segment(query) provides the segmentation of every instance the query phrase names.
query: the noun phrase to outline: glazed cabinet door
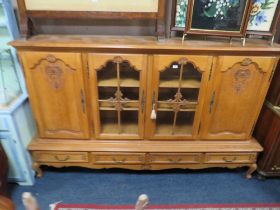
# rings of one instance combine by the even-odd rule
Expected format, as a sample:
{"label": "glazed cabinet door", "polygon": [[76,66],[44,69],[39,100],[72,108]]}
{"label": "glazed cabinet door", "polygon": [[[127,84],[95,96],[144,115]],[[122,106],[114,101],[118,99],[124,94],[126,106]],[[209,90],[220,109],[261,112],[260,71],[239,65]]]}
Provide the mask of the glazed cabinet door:
{"label": "glazed cabinet door", "polygon": [[221,139],[241,139],[249,139],[263,103],[267,90],[269,86],[273,70],[278,59],[271,57],[252,57],[226,56],[218,57],[213,67],[214,71],[214,74],[211,80],[211,84],[208,89],[201,130],[203,139],[212,139],[216,140]]}
{"label": "glazed cabinet door", "polygon": [[39,132],[39,136],[43,138],[56,138],[79,139],[84,139],[89,138],[89,132],[86,107],[85,102],[83,75],[82,69],[81,54],[77,53],[51,52],[33,52],[21,52],[20,55],[22,63],[24,67],[28,90],[33,111]]}
{"label": "glazed cabinet door", "polygon": [[176,140],[181,139],[192,139],[196,138],[198,134],[202,108],[206,89],[212,64],[212,57],[210,56],[173,55],[158,55],[153,58],[152,76],[149,80],[150,82],[148,86],[149,93],[148,98],[146,120],[146,138],[153,139],[172,139]]}
{"label": "glazed cabinet door", "polygon": [[89,54],[88,58],[90,73],[90,86],[92,101],[91,99],[92,105],[94,124],[94,129],[95,137],[99,139],[143,139],[144,123],[145,100],[146,94],[146,79],[147,55],[135,54]]}

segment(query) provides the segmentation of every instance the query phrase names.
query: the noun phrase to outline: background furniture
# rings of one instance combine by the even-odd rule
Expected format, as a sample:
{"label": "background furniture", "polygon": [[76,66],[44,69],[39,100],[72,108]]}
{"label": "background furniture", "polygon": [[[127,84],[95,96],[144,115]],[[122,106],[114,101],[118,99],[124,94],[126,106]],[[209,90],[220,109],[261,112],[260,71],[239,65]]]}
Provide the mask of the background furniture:
{"label": "background furniture", "polygon": [[40,164],[58,167],[77,166],[92,168],[110,168],[114,167],[140,170],[144,169],[155,170],[171,168],[188,168],[225,167],[232,168],[248,166],[248,179],[256,168],[256,156],[262,149],[251,135],[270,83],[280,53],[278,45],[271,47],[261,40],[256,40],[252,46],[241,47],[239,43],[221,43],[190,41],[182,45],[179,39],[166,40],[164,44],[151,37],[114,37],[39,35],[26,40],[22,39],[12,43],[18,50],[23,65],[34,114],[38,129],[38,135],[29,146],[34,160],[34,169],[41,175]]}
{"label": "background furniture", "polygon": [[9,180],[24,185],[32,185],[34,182],[34,173],[31,168],[31,160],[27,150],[27,146],[33,137],[35,129],[34,127],[30,110],[27,100],[27,94],[25,90],[24,83],[20,70],[15,50],[7,45],[7,42],[19,37],[19,35],[14,14],[13,9],[9,0],[2,0],[0,3],[0,61],[0,76],[1,80],[0,85],[0,142],[4,148],[9,160]]}
{"label": "background furniture", "polygon": [[7,184],[8,168],[8,164],[7,157],[4,151],[2,146],[0,144],[0,163],[1,161],[0,170],[0,194],[5,195],[7,194]]}
{"label": "background furniture", "polygon": [[258,171],[261,175],[266,176],[280,176],[280,105],[280,65],[279,63],[274,77],[267,97],[267,101],[263,107],[262,111],[259,118],[254,134],[255,136],[263,146],[264,150],[259,159],[258,164]]}
{"label": "background furniture", "polygon": [[0,184],[0,210],[13,210],[14,208],[13,204],[12,203],[9,198],[3,197],[6,196],[8,192],[7,189],[7,185],[8,167],[8,162],[7,157],[2,147],[0,143],[0,146]]}

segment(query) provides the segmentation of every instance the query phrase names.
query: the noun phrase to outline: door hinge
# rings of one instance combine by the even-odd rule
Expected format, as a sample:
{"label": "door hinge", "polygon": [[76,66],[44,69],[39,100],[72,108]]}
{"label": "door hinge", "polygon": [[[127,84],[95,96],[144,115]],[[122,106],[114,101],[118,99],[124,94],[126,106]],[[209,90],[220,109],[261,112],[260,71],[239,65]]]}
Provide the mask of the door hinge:
{"label": "door hinge", "polygon": [[198,135],[200,133],[201,125],[201,121],[199,124],[198,131]]}
{"label": "door hinge", "polygon": [[83,90],[81,88],[80,93],[81,100],[82,110],[84,114],[85,112],[85,99]]}
{"label": "door hinge", "polygon": [[86,65],[86,71],[87,77],[89,80],[90,76],[90,73],[89,64],[87,60]]}
{"label": "door hinge", "polygon": [[209,75],[208,81],[210,81],[212,76],[213,66],[214,61],[212,59],[212,62]]}
{"label": "door hinge", "polygon": [[214,91],[212,95],[210,103],[209,112],[211,115],[213,107],[215,99],[215,96],[216,92]]}
{"label": "door hinge", "polygon": [[145,94],[143,89],[142,94],[141,104],[141,108],[142,114],[144,112],[145,102]]}

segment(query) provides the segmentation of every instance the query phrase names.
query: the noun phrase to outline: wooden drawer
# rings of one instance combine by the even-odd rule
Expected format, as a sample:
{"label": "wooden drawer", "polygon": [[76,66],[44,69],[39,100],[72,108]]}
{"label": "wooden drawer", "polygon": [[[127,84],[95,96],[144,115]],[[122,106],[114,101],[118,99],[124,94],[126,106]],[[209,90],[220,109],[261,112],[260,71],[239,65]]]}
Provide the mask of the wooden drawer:
{"label": "wooden drawer", "polygon": [[151,163],[160,164],[181,164],[196,163],[200,163],[201,158],[201,154],[199,153],[152,153],[150,154],[151,156],[150,161]]}
{"label": "wooden drawer", "polygon": [[92,153],[92,160],[94,164],[125,164],[123,165],[130,164],[143,164],[145,160],[145,154],[143,153]]}
{"label": "wooden drawer", "polygon": [[205,157],[205,163],[246,163],[255,162],[256,160],[256,154],[252,153],[207,153]]}
{"label": "wooden drawer", "polygon": [[37,162],[88,162],[88,156],[87,152],[33,152],[33,156]]}

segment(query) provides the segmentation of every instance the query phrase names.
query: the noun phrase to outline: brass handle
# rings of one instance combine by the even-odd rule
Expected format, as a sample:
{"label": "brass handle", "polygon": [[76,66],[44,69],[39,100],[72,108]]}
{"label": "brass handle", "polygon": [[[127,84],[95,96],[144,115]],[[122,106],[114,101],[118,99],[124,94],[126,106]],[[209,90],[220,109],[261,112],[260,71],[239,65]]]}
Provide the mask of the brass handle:
{"label": "brass handle", "polygon": [[152,120],[155,120],[157,117],[155,109],[156,103],[155,96],[155,92],[153,92],[152,101],[152,109],[150,117]]}
{"label": "brass handle", "polygon": [[112,158],[113,161],[118,164],[122,164],[126,162],[126,161],[128,159],[124,158],[121,160],[117,160],[116,158]]}
{"label": "brass handle", "polygon": [[182,158],[176,159],[176,160],[169,158],[168,157],[168,161],[172,163],[178,163],[182,161]]}
{"label": "brass handle", "polygon": [[70,158],[70,156],[66,156],[64,159],[60,159],[57,155],[55,155],[55,159],[58,161],[64,162],[65,161],[69,160]]}
{"label": "brass handle", "polygon": [[216,92],[214,91],[211,98],[209,112],[211,115],[213,107],[214,103],[215,97]]}
{"label": "brass handle", "polygon": [[81,88],[80,95],[81,99],[82,109],[83,113],[85,113],[85,99],[83,90]]}
{"label": "brass handle", "polygon": [[234,157],[230,160],[229,160],[225,157],[223,157],[223,160],[226,162],[233,162],[238,158]]}

